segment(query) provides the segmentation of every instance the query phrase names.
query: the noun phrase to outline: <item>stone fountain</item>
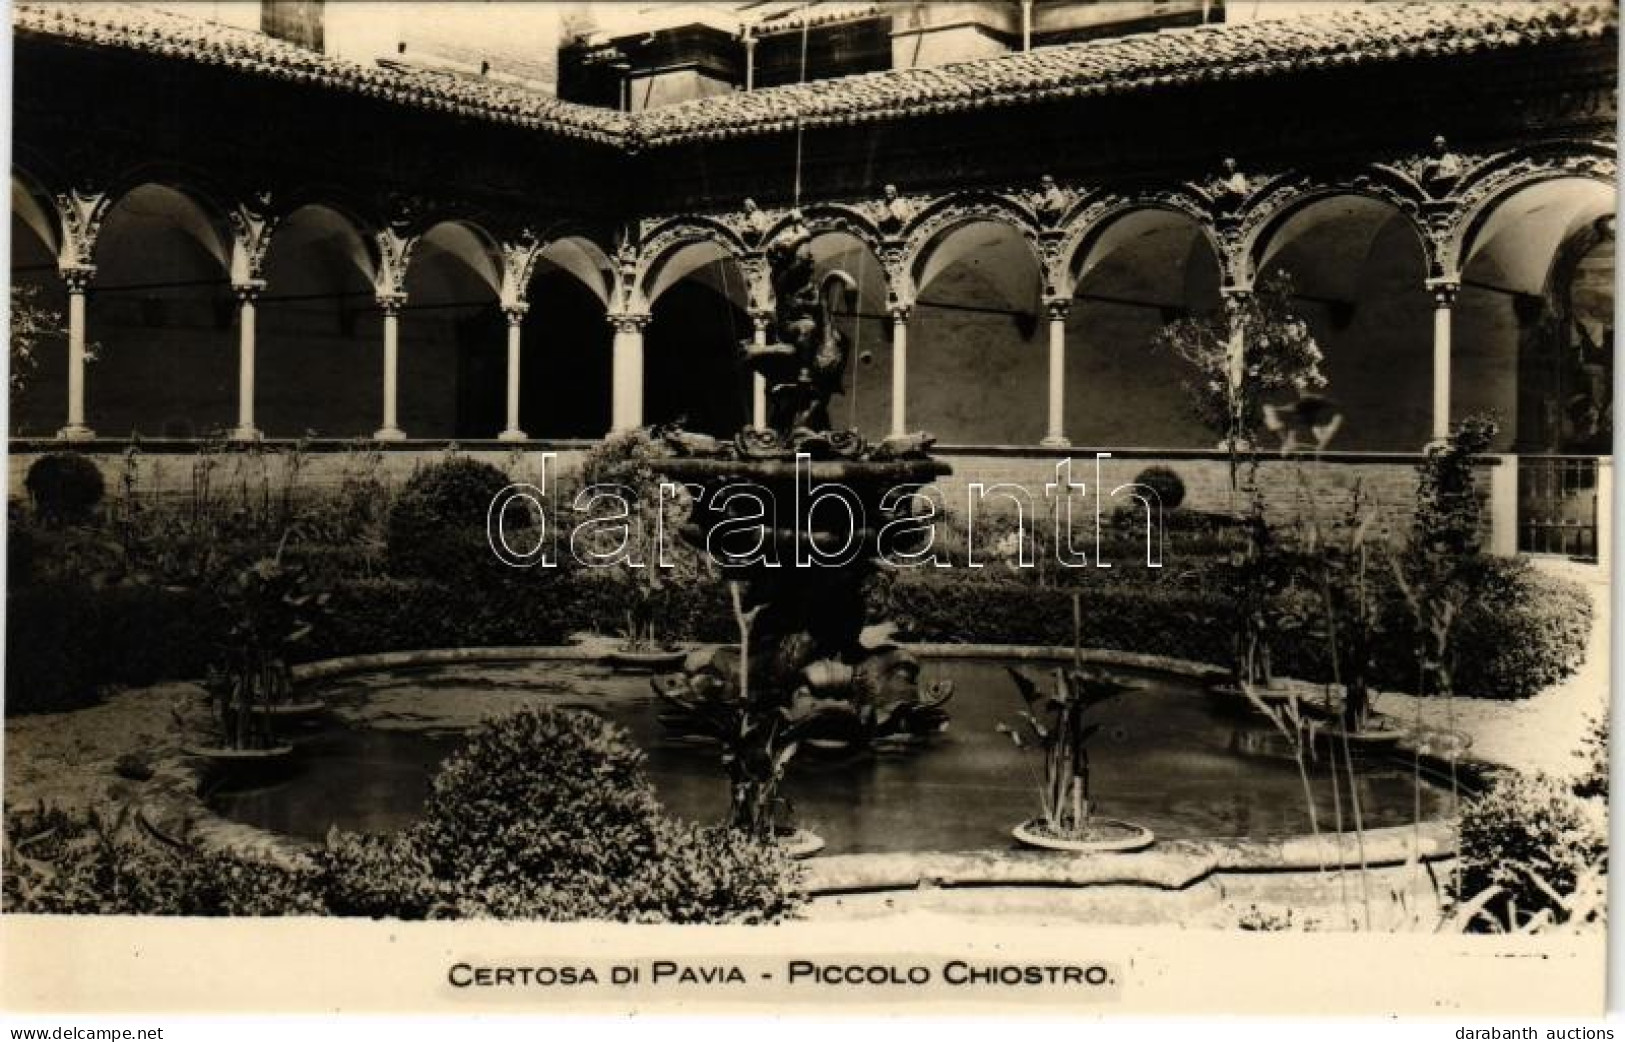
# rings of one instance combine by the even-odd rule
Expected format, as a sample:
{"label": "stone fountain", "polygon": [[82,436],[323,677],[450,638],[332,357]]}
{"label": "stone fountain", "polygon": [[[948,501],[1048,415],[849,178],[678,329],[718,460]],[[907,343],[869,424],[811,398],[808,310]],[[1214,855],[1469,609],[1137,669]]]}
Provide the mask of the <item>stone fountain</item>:
{"label": "stone fountain", "polygon": [[[888,438],[872,446],[853,430],[831,430],[829,401],[842,387],[852,345],[831,319],[839,302],[858,288],[850,275],[836,269],[816,279],[809,232],[797,221],[766,248],[777,305],[768,343],[741,345],[744,362],[767,384],[767,428],[746,428],[729,442],[668,428],[660,434],[671,456],[657,467],[665,476],[686,483],[694,493],[683,537],[718,558],[716,539],[730,531],[758,552],[720,555],[725,579],[739,585],[741,607],[751,618],[748,642],[748,700],[755,709],[772,713],[814,747],[866,747],[874,743],[922,739],[946,727],[950,683],[921,689],[919,660],[893,644],[867,647],[859,641],[865,618],[864,586],[880,559],[915,552],[926,539],[917,491],[950,470],[926,452],[933,440],[924,434]],[[725,647],[688,663],[684,673],[654,678],[655,691],[666,701],[662,722],[678,734],[715,734],[716,708],[739,698],[739,648]]]}

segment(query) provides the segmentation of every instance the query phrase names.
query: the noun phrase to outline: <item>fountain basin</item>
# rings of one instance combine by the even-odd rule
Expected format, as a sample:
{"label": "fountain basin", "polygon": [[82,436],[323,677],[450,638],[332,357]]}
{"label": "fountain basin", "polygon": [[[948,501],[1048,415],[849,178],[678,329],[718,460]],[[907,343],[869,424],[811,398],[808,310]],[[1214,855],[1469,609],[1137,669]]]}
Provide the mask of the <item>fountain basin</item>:
{"label": "fountain basin", "polygon": [[[650,778],[670,811],[699,820],[720,820],[727,802],[714,751],[700,743],[671,741],[657,721],[658,706],[643,678],[618,676],[589,662],[548,659],[514,662],[524,651],[505,649],[506,661],[418,669],[378,668],[378,657],[348,663],[376,670],[340,676],[331,664],[309,672],[329,677],[323,686],[340,726],[298,741],[297,767],[276,783],[217,792],[212,806],[227,818],[270,832],[316,841],[331,827],[386,832],[414,819],[435,766],[459,744],[461,732],[488,714],[523,705],[551,705],[601,713],[622,724],[650,755]],[[1002,670],[1013,656],[965,658],[924,652],[926,677],[950,676],[960,689],[957,717],[943,736],[907,749],[810,758],[793,766],[786,792],[796,806],[797,823],[826,837],[828,854],[858,857],[1014,852],[1009,828],[1036,813],[1035,764],[992,729],[998,721],[1014,717],[1018,700]],[[1147,692],[1124,699],[1125,710],[1096,752],[1095,792],[1102,814],[1146,825],[1157,833],[1159,850],[1172,841],[1283,844],[1310,833],[1302,789],[1288,749],[1278,748],[1267,723],[1215,714],[1197,683],[1165,672],[1152,676]],[[1420,798],[1424,824],[1448,814],[1450,792],[1404,762],[1380,755],[1356,762],[1367,828],[1414,828],[1413,807]],[[1337,815],[1327,777],[1314,780],[1318,818],[1327,831]],[[1024,662],[1043,661],[1043,649],[1025,649]],[[551,649],[556,655],[587,654],[581,649]],[[976,649],[937,649],[963,655]]]}

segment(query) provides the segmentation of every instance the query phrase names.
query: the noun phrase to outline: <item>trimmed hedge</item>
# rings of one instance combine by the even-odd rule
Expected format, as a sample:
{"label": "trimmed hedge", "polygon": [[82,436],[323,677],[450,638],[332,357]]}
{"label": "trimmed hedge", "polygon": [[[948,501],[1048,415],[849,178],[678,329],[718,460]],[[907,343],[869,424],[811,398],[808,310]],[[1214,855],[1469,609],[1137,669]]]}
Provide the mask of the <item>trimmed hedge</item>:
{"label": "trimmed hedge", "polygon": [[[737,640],[737,629],[725,583],[718,579],[702,578],[688,583],[669,581],[652,593],[652,608],[662,635],[671,640],[723,643]],[[616,633],[624,626],[627,594],[624,585],[607,569],[586,568],[571,573],[566,581],[568,603],[561,609],[569,630]]]}
{"label": "trimmed hedge", "polygon": [[[1072,590],[1003,583],[900,578],[890,587],[886,609],[906,639],[945,643],[999,643],[1070,646],[1073,640]],[[1158,654],[1219,664],[1227,660],[1230,653],[1230,633],[1224,621],[1227,603],[1220,597],[1199,591],[1109,586],[1083,592],[1081,641],[1085,647]]]}
{"label": "trimmed hedge", "polygon": [[[1528,698],[1571,675],[1584,658],[1594,610],[1584,590],[1570,581],[1542,572],[1523,559],[1488,559],[1482,589],[1464,611],[1455,643],[1455,689],[1460,696],[1508,699]],[[1021,582],[990,580],[968,572],[903,573],[890,585],[885,608],[907,639],[949,643],[1007,643],[1069,646],[1072,641],[1071,588],[1035,587]],[[1230,662],[1232,645],[1229,618],[1234,609],[1222,590],[1189,589],[1170,585],[1103,585],[1083,590],[1082,642],[1088,647],[1164,655],[1224,666]],[[1396,591],[1387,592],[1383,636],[1372,679],[1379,689],[1415,692],[1419,676],[1410,637],[1412,624]],[[1277,674],[1319,682],[1332,678],[1325,638],[1307,632],[1276,635],[1271,656]]]}
{"label": "trimmed hedge", "polygon": [[265,916],[321,914],[324,909],[314,890],[314,875],[224,854],[207,853],[191,846],[174,847],[153,842],[126,821],[108,823],[94,814],[82,819],[55,809],[8,815],[5,822],[8,862],[3,877],[3,910],[9,914],[97,914],[223,916]]}
{"label": "trimmed hedge", "polygon": [[315,658],[411,649],[560,644],[575,627],[569,576],[540,571],[520,571],[497,565],[502,571],[493,583],[448,585],[434,582],[381,579],[353,582],[331,592],[325,622],[312,636],[306,655]]}
{"label": "trimmed hedge", "polygon": [[222,625],[196,591],[137,585],[96,588],[85,582],[69,581],[14,588],[6,598],[6,712],[11,715],[65,711],[95,704],[104,686],[116,684],[146,685],[162,679],[202,677]]}

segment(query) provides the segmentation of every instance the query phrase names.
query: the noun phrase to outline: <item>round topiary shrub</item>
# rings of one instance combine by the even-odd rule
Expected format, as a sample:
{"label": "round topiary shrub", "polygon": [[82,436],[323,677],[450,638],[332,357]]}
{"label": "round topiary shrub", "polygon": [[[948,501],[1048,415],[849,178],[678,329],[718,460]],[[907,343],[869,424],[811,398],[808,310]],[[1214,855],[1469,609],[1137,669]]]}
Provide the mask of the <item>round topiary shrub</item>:
{"label": "round topiary shrub", "polygon": [[1183,481],[1172,468],[1162,465],[1153,465],[1141,471],[1135,479],[1135,483],[1143,485],[1153,490],[1159,498],[1163,511],[1174,511],[1184,502],[1186,491]]}
{"label": "round topiary shrub", "polygon": [[487,511],[495,495],[512,482],[501,470],[487,463],[465,457],[452,457],[421,469],[409,479],[391,509],[386,526],[386,553],[389,570],[398,577],[450,584],[463,582],[482,572],[505,569],[489,547],[486,532]]}
{"label": "round topiary shrub", "polygon": [[[458,915],[555,920],[598,919],[665,922],[751,922],[778,919],[795,904],[790,864],[777,849],[726,830],[702,828],[665,817],[643,772],[644,754],[630,744],[624,731],[594,715],[571,711],[527,709],[484,724],[436,776],[423,820],[405,835],[415,854],[392,853],[386,860],[391,872],[418,858],[433,880],[428,887],[414,886],[411,892],[449,895]],[[368,892],[352,882],[347,893]]]}
{"label": "round topiary shrub", "polygon": [[1484,905],[1484,911],[1501,929],[1513,930],[1544,910],[1559,922],[1586,916],[1578,901],[1571,899],[1586,877],[1603,869],[1607,848],[1606,811],[1598,801],[1587,801],[1575,795],[1568,784],[1543,774],[1510,774],[1499,778],[1487,792],[1463,804],[1460,827],[1461,876],[1457,898],[1464,903],[1482,897],[1492,886],[1500,889]]}
{"label": "round topiary shrub", "polygon": [[40,457],[29,467],[25,480],[25,485],[41,517],[51,524],[75,524],[89,520],[104,496],[105,486],[101,471],[90,459],[76,452],[66,451],[49,453]]}

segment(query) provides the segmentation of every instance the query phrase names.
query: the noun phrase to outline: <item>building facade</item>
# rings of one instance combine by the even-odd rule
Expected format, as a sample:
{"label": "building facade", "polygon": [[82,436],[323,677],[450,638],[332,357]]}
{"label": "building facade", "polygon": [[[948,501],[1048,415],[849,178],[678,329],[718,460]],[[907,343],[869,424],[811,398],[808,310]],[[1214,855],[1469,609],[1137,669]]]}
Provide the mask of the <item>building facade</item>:
{"label": "building facade", "polygon": [[[827,23],[805,15],[757,35],[694,21],[627,38],[563,42],[556,95],[468,59],[452,64],[366,63],[324,52],[294,10],[285,37],[137,5],[18,4],[16,11],[12,277],[68,316],[66,343],[48,352],[12,409],[13,471],[62,438],[115,454],[137,433],[149,444],[373,439],[403,454],[442,447],[565,449],[610,430],[680,420],[691,429],[728,434],[760,415],[761,392],[738,367],[737,344],[766,333],[772,306],[763,247],[798,213],[810,225],[819,264],[851,272],[861,289],[845,326],[857,349],[837,418],[870,435],[932,431],[960,479],[1044,479],[1059,457],[1111,451],[1115,468],[1172,460],[1196,491],[1221,483],[1212,435],[1190,416],[1177,362],[1150,349],[1153,333],[1178,316],[1215,313],[1283,273],[1321,346],[1344,424],[1325,462],[1385,490],[1396,516],[1408,510],[1415,454],[1467,413],[1493,411],[1502,427],[1492,472],[1499,548],[1599,555],[1611,468],[1617,15],[1612,3],[1347,4],[1315,18],[1242,19],[1211,4],[1146,5],[1145,19],[1051,31],[1075,5],[932,5],[942,26],[906,22],[915,5],[829,5]],[[790,80],[772,49],[787,39],[812,56]],[[969,60],[899,61],[898,38],[953,56]],[[620,78],[613,94],[592,81],[594,61]],[[820,25],[858,42],[812,47]]]}

